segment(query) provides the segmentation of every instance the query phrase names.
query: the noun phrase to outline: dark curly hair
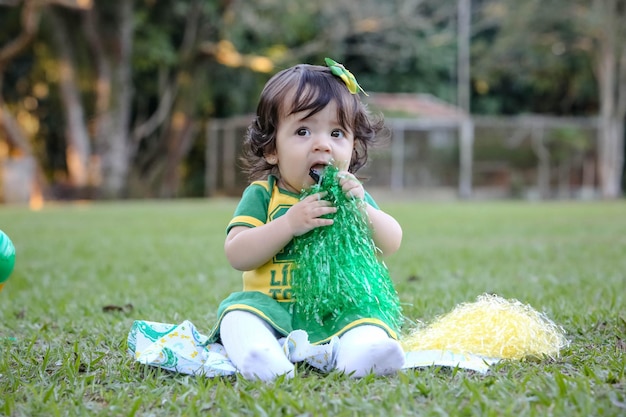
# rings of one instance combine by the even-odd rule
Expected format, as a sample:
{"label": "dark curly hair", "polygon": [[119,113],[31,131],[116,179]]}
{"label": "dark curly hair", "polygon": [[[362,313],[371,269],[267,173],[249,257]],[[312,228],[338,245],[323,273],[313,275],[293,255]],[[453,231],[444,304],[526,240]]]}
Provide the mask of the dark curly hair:
{"label": "dark curly hair", "polygon": [[368,147],[376,143],[380,133],[385,129],[382,117],[373,117],[357,94],[351,94],[342,80],[333,75],[328,67],[301,64],[281,71],[272,77],[265,86],[260,97],[255,118],[248,128],[244,140],[242,161],[244,171],[251,181],[267,178],[269,174],[278,174],[278,168],[265,160],[264,155],[271,153],[276,149],[276,134],[280,117],[308,110],[310,116],[322,110],[332,99],[337,103],[339,124],[345,129],[352,131],[354,135],[354,148],[348,171],[354,173],[366,164],[368,155]]}

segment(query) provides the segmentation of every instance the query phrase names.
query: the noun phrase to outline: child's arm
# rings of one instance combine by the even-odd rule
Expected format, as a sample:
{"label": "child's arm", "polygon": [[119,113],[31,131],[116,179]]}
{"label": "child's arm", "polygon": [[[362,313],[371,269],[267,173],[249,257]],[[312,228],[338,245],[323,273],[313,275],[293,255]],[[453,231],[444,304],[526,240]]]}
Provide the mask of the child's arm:
{"label": "child's arm", "polygon": [[[373,234],[373,239],[377,247],[382,251],[383,255],[389,255],[395,252],[399,249],[402,239],[402,229],[398,222],[393,217],[381,210],[375,208],[366,203],[366,211],[369,217]],[[363,200],[365,197],[365,191],[361,183],[353,174],[344,171],[340,173],[340,184],[346,196]]]}
{"label": "child's arm", "polygon": [[373,234],[373,238],[376,245],[382,252],[384,256],[386,256],[396,252],[399,248],[402,240],[402,229],[398,222],[390,215],[381,210],[375,208],[368,204],[366,204],[366,211],[369,217]]}
{"label": "child's arm", "polygon": [[241,226],[233,227],[228,233],[224,247],[227,258],[232,266],[236,269],[244,271],[254,269],[263,265],[288,244],[295,236],[299,236],[317,227],[326,226],[333,224],[332,219],[320,218],[324,215],[336,212],[336,208],[331,206],[330,202],[322,199],[323,195],[314,194],[293,205],[283,216],[261,226],[252,228]]}

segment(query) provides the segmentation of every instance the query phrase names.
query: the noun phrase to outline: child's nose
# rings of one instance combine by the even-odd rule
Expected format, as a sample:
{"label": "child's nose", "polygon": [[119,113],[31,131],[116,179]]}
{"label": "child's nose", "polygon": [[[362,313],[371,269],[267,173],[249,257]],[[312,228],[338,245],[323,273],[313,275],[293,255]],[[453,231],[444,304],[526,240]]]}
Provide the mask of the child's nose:
{"label": "child's nose", "polygon": [[316,151],[329,152],[332,150],[331,145],[331,140],[330,136],[324,135],[318,135],[320,136],[316,137],[314,148]]}

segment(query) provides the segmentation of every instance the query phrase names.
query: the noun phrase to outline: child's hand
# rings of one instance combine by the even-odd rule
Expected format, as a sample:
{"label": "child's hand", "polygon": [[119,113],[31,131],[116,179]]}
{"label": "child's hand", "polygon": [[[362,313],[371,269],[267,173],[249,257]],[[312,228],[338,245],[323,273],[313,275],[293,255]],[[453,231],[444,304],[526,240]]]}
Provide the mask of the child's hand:
{"label": "child's hand", "polygon": [[338,210],[328,201],[322,198],[327,194],[324,192],[310,195],[291,207],[284,216],[287,220],[287,222],[291,229],[293,237],[302,235],[315,228],[325,226],[333,225],[333,220],[320,217],[329,214],[334,213]]}
{"label": "child's hand", "polygon": [[347,171],[342,171],[337,174],[340,179],[339,183],[341,186],[343,191],[347,198],[362,200],[365,198],[365,191],[360,181],[352,174]]}

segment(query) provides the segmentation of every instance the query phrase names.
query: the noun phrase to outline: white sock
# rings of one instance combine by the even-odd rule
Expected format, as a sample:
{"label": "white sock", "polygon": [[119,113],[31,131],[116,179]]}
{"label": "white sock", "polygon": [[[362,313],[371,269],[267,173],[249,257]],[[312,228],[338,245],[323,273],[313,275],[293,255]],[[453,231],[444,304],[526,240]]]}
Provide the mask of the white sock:
{"label": "white sock", "polygon": [[288,360],[277,339],[274,329],[268,324],[254,314],[244,311],[231,311],[224,316],[220,325],[220,335],[222,343],[231,361],[241,374],[247,379],[258,379],[264,381],[270,381],[281,375],[286,374],[289,378],[293,377],[294,365]]}
{"label": "white sock", "polygon": [[399,342],[389,337],[383,329],[372,325],[363,325],[350,330],[340,337],[339,350],[337,356],[336,369],[340,370],[357,378],[373,373],[380,376],[394,374],[403,366],[405,359],[405,354]]}

